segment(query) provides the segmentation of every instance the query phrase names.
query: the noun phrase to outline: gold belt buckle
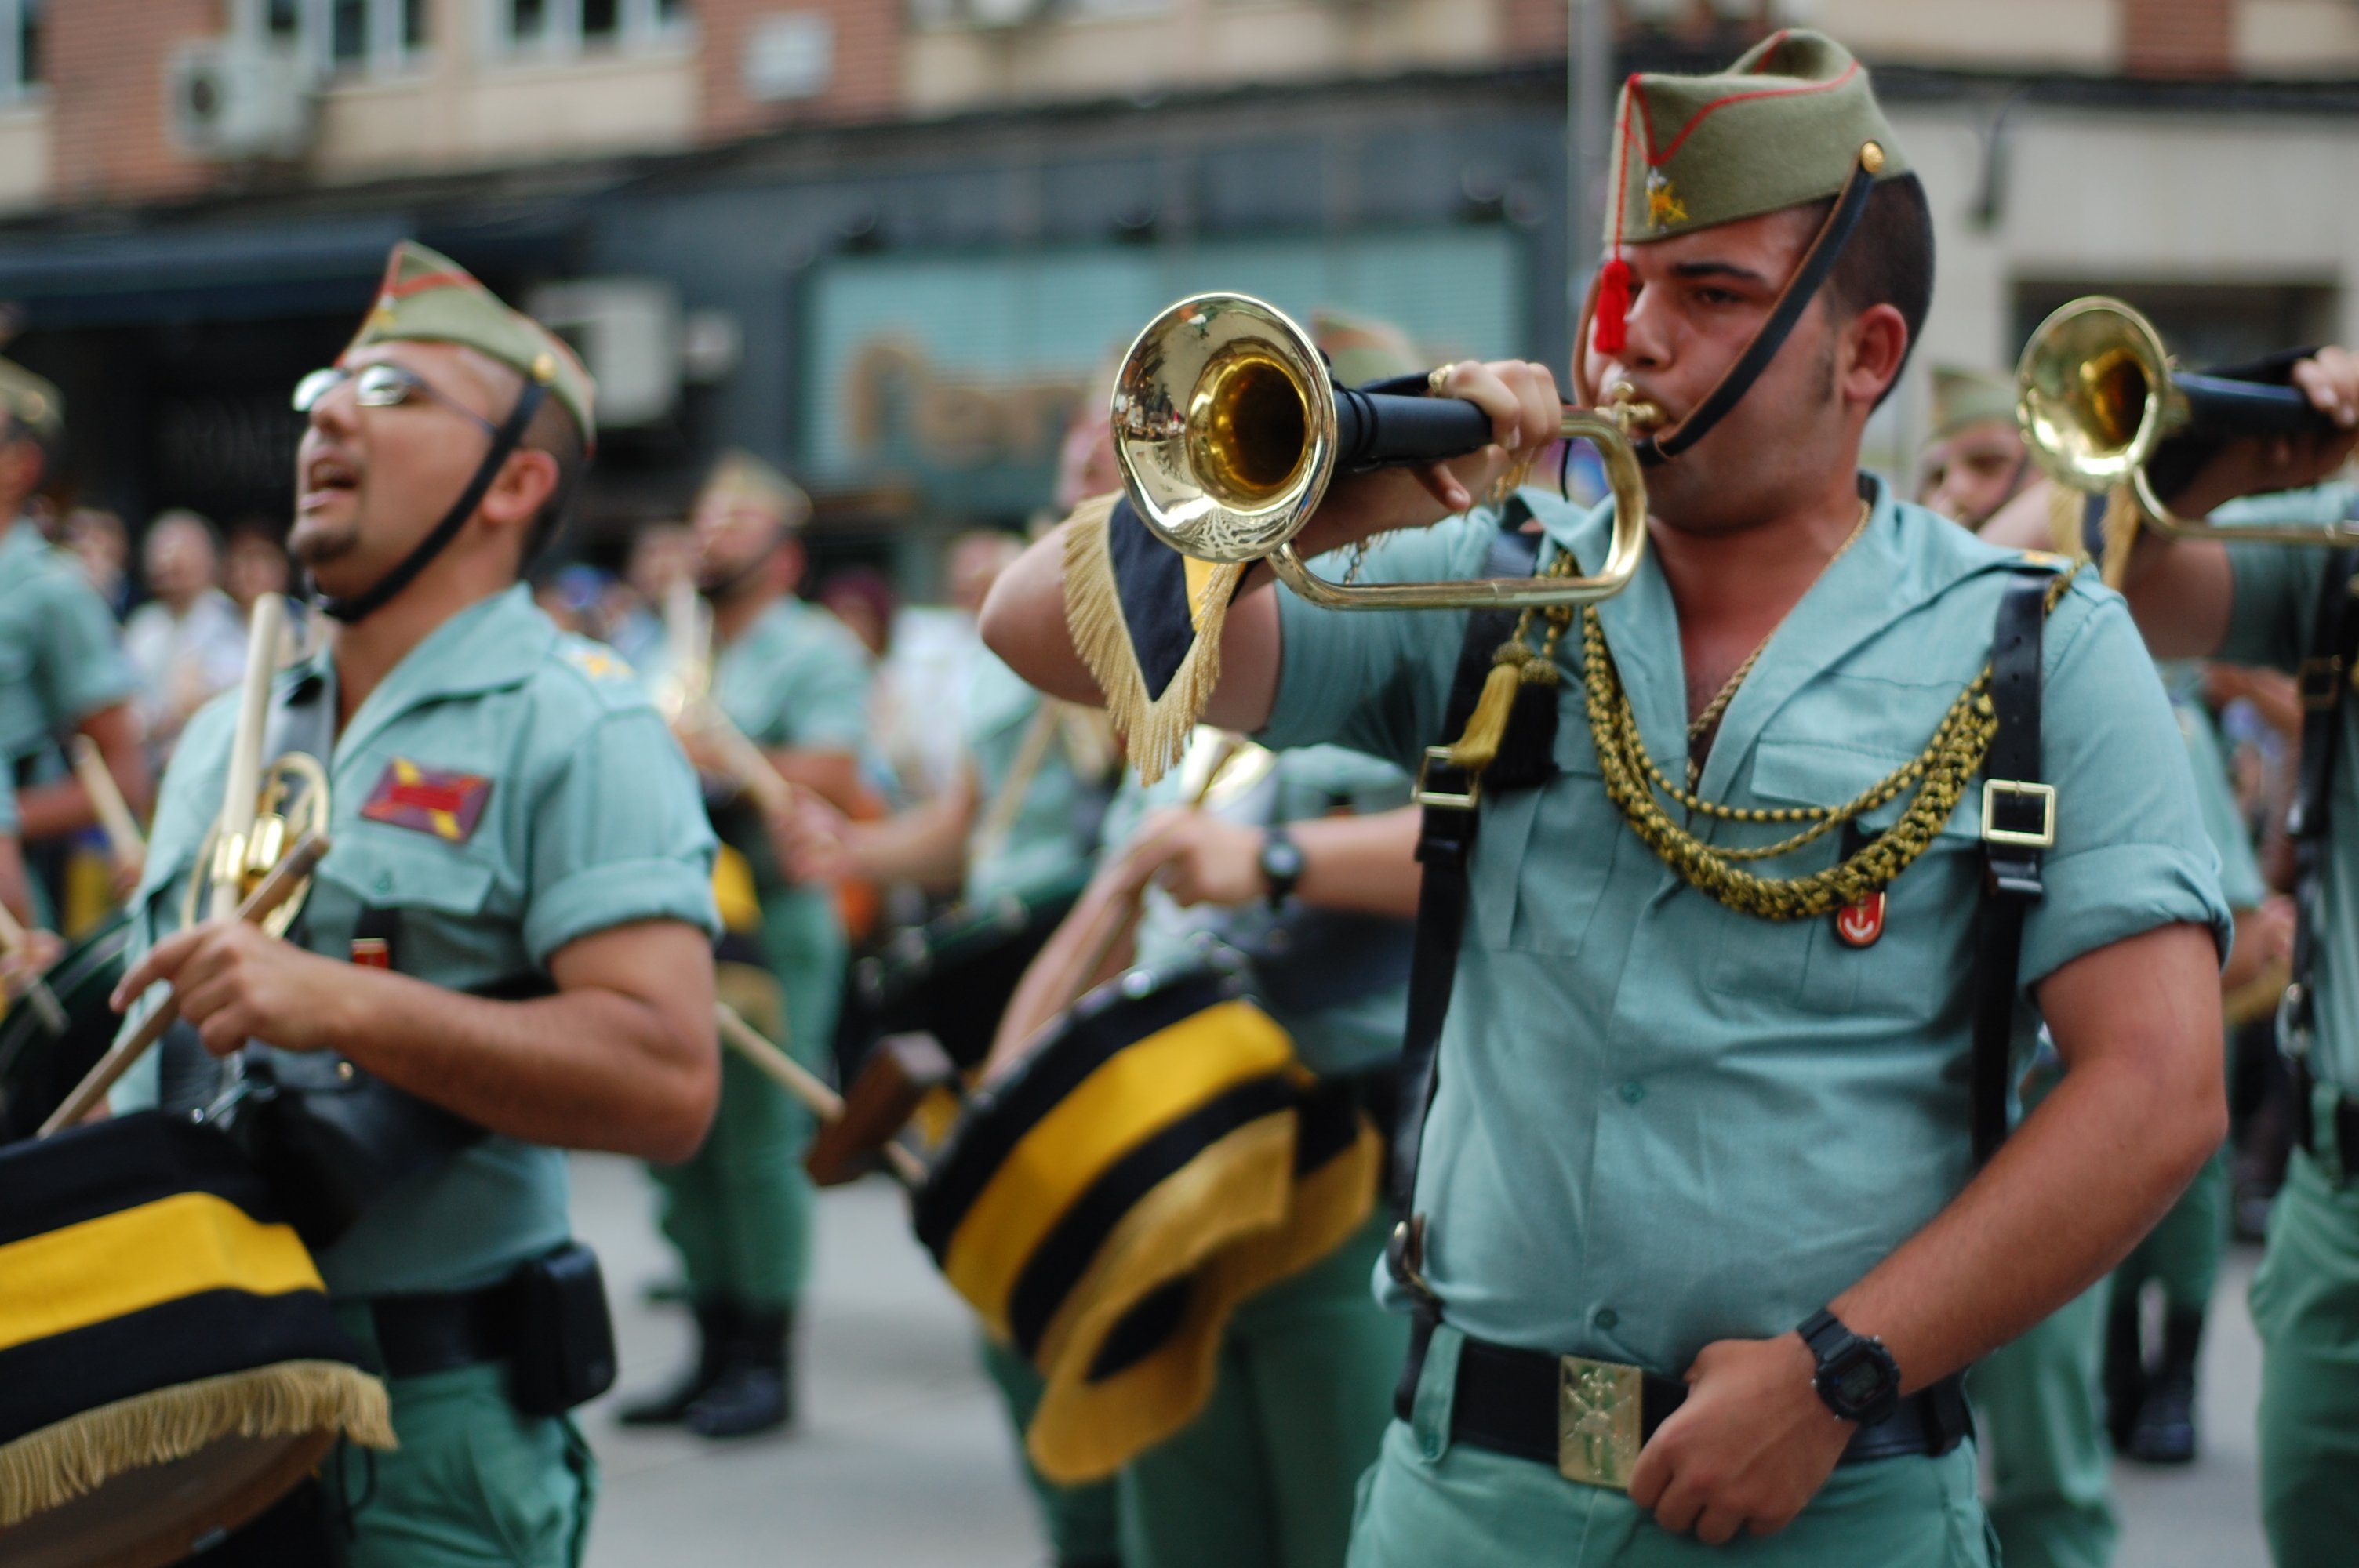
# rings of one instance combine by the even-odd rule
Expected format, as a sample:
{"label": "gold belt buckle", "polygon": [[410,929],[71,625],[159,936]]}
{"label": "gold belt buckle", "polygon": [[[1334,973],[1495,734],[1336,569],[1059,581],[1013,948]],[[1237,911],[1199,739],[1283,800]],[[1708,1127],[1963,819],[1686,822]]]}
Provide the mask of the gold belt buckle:
{"label": "gold belt buckle", "polygon": [[1559,1465],[1561,1475],[1576,1482],[1625,1492],[1642,1444],[1643,1372],[1636,1367],[1564,1355],[1560,1359],[1559,1417]]}

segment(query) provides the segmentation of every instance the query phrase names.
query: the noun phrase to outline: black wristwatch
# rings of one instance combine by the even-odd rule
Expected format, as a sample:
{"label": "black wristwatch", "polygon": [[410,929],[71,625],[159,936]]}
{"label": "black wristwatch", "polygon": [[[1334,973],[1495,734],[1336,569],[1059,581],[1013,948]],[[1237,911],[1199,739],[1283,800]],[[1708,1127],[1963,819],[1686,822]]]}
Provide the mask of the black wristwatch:
{"label": "black wristwatch", "polygon": [[1257,863],[1267,886],[1267,904],[1273,912],[1277,911],[1292,893],[1303,874],[1305,860],[1299,847],[1283,827],[1273,827],[1266,831]]}
{"label": "black wristwatch", "polygon": [[1821,1400],[1838,1418],[1864,1426],[1878,1424],[1895,1415],[1900,1400],[1901,1378],[1897,1363],[1879,1338],[1855,1335],[1829,1311],[1822,1309],[1799,1325],[1798,1332],[1817,1360],[1813,1384]]}

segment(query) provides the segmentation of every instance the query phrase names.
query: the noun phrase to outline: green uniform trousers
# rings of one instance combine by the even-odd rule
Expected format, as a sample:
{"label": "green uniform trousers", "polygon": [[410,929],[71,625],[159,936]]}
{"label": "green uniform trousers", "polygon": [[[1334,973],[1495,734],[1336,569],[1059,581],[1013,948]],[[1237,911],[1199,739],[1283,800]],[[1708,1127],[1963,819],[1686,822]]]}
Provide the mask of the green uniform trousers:
{"label": "green uniform trousers", "polygon": [[2310,1155],[2297,1150],[2272,1214],[2265,1253],[2249,1297],[2263,1349],[2259,1443],[2263,1519],[2277,1568],[2343,1568],[2359,1556],[2359,1185],[2336,1185]]}
{"label": "green uniform trousers", "polygon": [[1430,1568],[1437,1563],[1572,1568],[1994,1568],[1999,1558],[1977,1495],[1975,1447],[1970,1441],[1941,1456],[1907,1456],[1838,1467],[1802,1514],[1778,1534],[1712,1547],[1662,1530],[1622,1492],[1572,1482],[1549,1465],[1450,1442],[1451,1393],[1460,1337],[1444,1325],[1430,1346],[1411,1421],[1388,1426],[1377,1463],[1363,1480],[1349,1562],[1353,1568]]}
{"label": "green uniform trousers", "polygon": [[2100,1389],[2103,1338],[2112,1286],[2104,1281],[1974,1367],[1967,1380],[1982,1439],[1989,1447],[1993,1487],[1987,1508],[2006,1568],[2104,1568],[2112,1562],[2120,1532],[2111,1488],[2111,1452],[2104,1423]]}
{"label": "green uniform trousers", "polygon": [[1124,1568],[1340,1568],[1346,1557],[1357,1479],[1375,1457],[1408,1345],[1409,1320],[1376,1305],[1368,1283],[1389,1225],[1381,1216],[1372,1219],[1331,1257],[1242,1304],[1223,1336],[1214,1391],[1205,1410],[1187,1428],[1125,1466],[1119,1476]]}
{"label": "green uniform trousers", "polygon": [[521,1416],[506,1399],[505,1368],[487,1364],[394,1381],[389,1384],[397,1450],[375,1454],[346,1446],[338,1451],[342,1493],[353,1508],[350,1568],[577,1568],[582,1560],[598,1487],[596,1465],[588,1444],[571,1419]]}
{"label": "green uniform trousers", "polygon": [[1118,1551],[1115,1487],[1112,1480],[1070,1487],[1049,1480],[1034,1467],[1025,1451],[1025,1436],[1042,1393],[1043,1379],[1017,1352],[985,1336],[979,1341],[984,1367],[1000,1391],[1013,1431],[1020,1465],[1038,1503],[1045,1531],[1056,1561],[1061,1563],[1114,1562]]}
{"label": "green uniform trousers", "polygon": [[[816,1195],[801,1163],[814,1128],[813,1118],[794,1098],[724,1043],[721,1096],[712,1128],[696,1154],[679,1165],[650,1167],[663,1193],[662,1229],[681,1256],[690,1293],[701,1300],[724,1299],[760,1312],[789,1309],[799,1301],[809,1271]],[[764,946],[784,996],[784,1044],[805,1065],[826,1075],[840,1001],[846,947],[831,905],[817,895],[788,893],[765,900]],[[776,1040],[778,1023],[749,1013],[748,1021]]]}

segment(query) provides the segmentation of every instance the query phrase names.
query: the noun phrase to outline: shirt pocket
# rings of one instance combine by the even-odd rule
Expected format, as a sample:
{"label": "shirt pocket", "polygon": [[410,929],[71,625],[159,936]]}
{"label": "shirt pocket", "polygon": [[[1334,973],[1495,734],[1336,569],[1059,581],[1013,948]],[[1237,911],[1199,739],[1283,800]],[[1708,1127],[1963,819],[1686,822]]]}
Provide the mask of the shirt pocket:
{"label": "shirt pocket", "polygon": [[422,834],[362,821],[342,825],[334,847],[320,868],[307,922],[313,948],[341,957],[364,910],[394,911],[400,916],[390,963],[401,972],[462,989],[520,964],[515,934],[493,909],[495,872],[491,865]]}
{"label": "shirt pocket", "polygon": [[[1743,940],[1723,942],[1711,972],[1711,989],[1731,995],[1758,994],[1786,998],[1809,1012],[1864,1014],[1929,1022],[1962,996],[1962,981],[1971,966],[1973,920],[1979,894],[1979,782],[1973,783],[1927,849],[1886,889],[1883,924],[1875,941],[1857,946],[1837,935],[1832,914],[1779,924],[1744,917],[1749,928]],[[1749,791],[1765,806],[1821,806],[1847,803],[1907,762],[1905,756],[1804,741],[1763,740],[1755,749]],[[1844,833],[1838,827],[1801,852],[1755,870],[1785,879],[1821,871],[1836,864]],[[1870,838],[1893,827],[1917,793],[1913,784],[1897,799],[1863,816],[1858,825]]]}

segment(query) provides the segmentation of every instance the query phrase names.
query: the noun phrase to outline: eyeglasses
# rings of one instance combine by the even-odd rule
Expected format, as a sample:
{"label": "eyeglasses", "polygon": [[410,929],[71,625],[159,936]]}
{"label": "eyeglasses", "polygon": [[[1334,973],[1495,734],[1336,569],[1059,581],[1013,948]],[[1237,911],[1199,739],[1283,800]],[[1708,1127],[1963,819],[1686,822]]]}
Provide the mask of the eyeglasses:
{"label": "eyeglasses", "polygon": [[390,408],[421,398],[443,405],[496,436],[498,427],[463,404],[439,390],[413,371],[394,362],[377,362],[354,369],[337,365],[315,371],[300,379],[291,399],[295,412],[308,416],[334,390],[350,382],[359,406],[373,408]]}

